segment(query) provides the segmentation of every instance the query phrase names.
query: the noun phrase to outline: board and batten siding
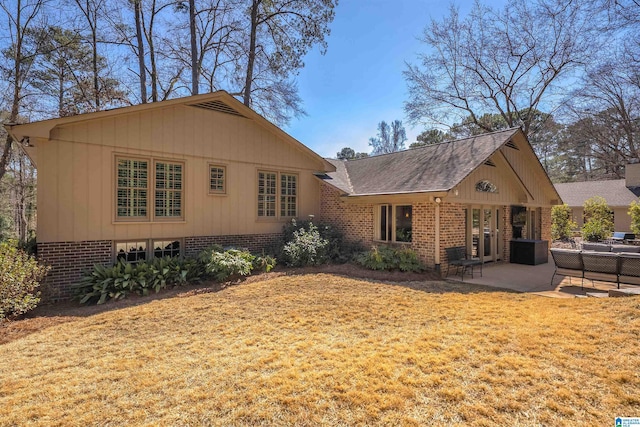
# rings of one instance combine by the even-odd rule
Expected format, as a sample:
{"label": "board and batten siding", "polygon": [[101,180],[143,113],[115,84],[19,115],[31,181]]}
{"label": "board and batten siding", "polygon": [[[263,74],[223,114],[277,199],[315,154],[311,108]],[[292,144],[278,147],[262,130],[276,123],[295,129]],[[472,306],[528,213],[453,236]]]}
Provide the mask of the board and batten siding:
{"label": "board and batten siding", "polygon": [[[485,204],[489,205],[494,204],[500,205],[513,204],[522,197],[521,195],[522,191],[517,188],[517,183],[512,179],[511,175],[498,166],[481,165],[456,187],[458,191],[458,195],[449,198],[458,202]],[[476,191],[476,184],[481,180],[487,180],[497,186],[498,193],[480,192]]]}
{"label": "board and batten siding", "polygon": [[[38,167],[38,241],[45,242],[163,238],[176,238],[194,236],[258,234],[281,232],[283,221],[257,219],[257,170],[264,170],[298,174],[298,218],[319,214],[319,183],[312,173],[324,170],[322,161],[249,119],[184,105],[174,105],[166,108],[130,113],[61,126],[52,130],[51,141],[39,141],[38,156],[43,160]],[[115,222],[115,155],[180,161],[184,163],[184,221]],[[209,164],[226,166],[227,184],[226,195],[209,195]],[[153,197],[149,198],[149,209],[153,209]]]}

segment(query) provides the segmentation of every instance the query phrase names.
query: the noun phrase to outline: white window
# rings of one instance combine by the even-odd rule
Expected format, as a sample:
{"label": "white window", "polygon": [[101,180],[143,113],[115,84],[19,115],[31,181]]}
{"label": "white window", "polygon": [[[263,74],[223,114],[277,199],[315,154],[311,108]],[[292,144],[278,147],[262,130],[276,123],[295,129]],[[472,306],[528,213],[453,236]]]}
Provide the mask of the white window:
{"label": "white window", "polygon": [[258,198],[257,213],[259,218],[291,218],[298,216],[298,176],[294,174],[273,172],[269,171],[258,171]]}
{"label": "white window", "polygon": [[148,218],[148,161],[139,159],[130,159],[118,158],[116,162],[116,217],[119,219],[144,219]]}
{"label": "white window", "polygon": [[161,161],[155,162],[155,216],[158,218],[178,218],[182,217],[183,195],[183,165],[178,163],[173,163]]}
{"label": "white window", "polygon": [[115,257],[116,261],[122,260],[133,264],[146,261],[147,259],[167,257],[177,257],[181,255],[182,243],[180,239],[142,239],[134,241],[119,241],[115,242]]}
{"label": "white window", "polygon": [[226,194],[226,167],[222,166],[214,165],[209,165],[209,194]]}
{"label": "white window", "polygon": [[[152,214],[154,219],[183,219],[183,192],[184,164],[176,162],[146,159],[116,157],[116,220],[133,221],[144,221],[149,220]],[[149,170],[152,163],[154,168],[152,175]],[[153,205],[153,209],[148,208]]]}
{"label": "white window", "polygon": [[398,205],[384,204],[377,207],[377,221],[376,240],[391,242],[396,242],[407,243],[412,242],[412,205]]}

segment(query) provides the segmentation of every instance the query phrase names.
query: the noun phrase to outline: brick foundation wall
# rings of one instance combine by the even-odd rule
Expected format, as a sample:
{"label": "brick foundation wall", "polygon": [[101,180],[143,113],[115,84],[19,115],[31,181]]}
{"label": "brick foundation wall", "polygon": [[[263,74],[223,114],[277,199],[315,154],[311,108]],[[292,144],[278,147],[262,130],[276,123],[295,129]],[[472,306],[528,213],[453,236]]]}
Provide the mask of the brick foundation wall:
{"label": "brick foundation wall", "polygon": [[416,252],[420,260],[424,262],[426,266],[433,269],[435,266],[435,205],[427,202],[421,202],[412,204],[412,213],[413,217],[412,224],[412,241],[411,246]]}
{"label": "brick foundation wall", "polygon": [[282,237],[282,233],[273,233],[271,234],[232,235],[212,236],[207,236],[187,237],[184,239],[185,243],[185,249],[184,250],[185,256],[195,256],[204,249],[213,245],[229,246],[233,246],[241,248],[245,248],[254,253],[259,253],[264,250],[267,251],[274,247],[278,240]]}
{"label": "brick foundation wall", "polygon": [[42,263],[51,267],[42,290],[42,296],[44,301],[55,301],[69,298],[73,296],[71,285],[78,282],[84,273],[92,268],[94,264],[107,265],[112,265],[112,242],[108,240],[101,240],[97,241],[63,242],[45,242],[37,244],[38,258]]}
{"label": "brick foundation wall", "polygon": [[321,184],[321,191],[320,215],[319,222],[333,226],[340,230],[344,234],[346,239],[352,242],[358,242],[366,246],[370,246],[373,242],[374,232],[374,205],[369,203],[363,204],[347,203],[340,195],[339,191],[326,184]]}
{"label": "brick foundation wall", "polygon": [[[42,263],[51,267],[42,290],[43,301],[55,301],[69,299],[73,296],[71,285],[77,283],[83,275],[96,264],[107,266],[113,265],[113,242],[109,240],[101,240],[97,241],[65,242],[48,242],[38,243],[38,257]],[[195,256],[202,250],[214,244],[225,246],[236,246],[248,249],[253,252],[259,253],[263,250],[273,248],[282,233],[273,234],[206,236],[190,237],[184,238],[184,255],[189,256]]]}

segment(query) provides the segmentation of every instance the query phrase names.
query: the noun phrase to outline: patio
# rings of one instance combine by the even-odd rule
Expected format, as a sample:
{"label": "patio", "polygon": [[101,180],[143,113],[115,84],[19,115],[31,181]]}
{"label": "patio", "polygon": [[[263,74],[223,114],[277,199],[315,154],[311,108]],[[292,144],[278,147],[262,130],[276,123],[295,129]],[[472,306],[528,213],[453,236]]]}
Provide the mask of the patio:
{"label": "patio", "polygon": [[[564,276],[559,274],[554,278],[553,286],[549,285],[554,272],[554,265],[550,256],[548,263],[534,266],[501,262],[484,264],[483,274],[480,278],[479,269],[475,268],[473,280],[468,273],[464,278],[464,282],[514,290],[520,292],[555,298],[565,298],[584,297],[588,293],[592,296],[607,296],[610,289],[617,289],[616,283],[586,279],[584,281],[584,289],[580,287],[581,282],[580,278]],[[620,289],[640,289],[637,285],[620,284]],[[460,275],[454,275],[453,270],[447,279],[460,281]]]}

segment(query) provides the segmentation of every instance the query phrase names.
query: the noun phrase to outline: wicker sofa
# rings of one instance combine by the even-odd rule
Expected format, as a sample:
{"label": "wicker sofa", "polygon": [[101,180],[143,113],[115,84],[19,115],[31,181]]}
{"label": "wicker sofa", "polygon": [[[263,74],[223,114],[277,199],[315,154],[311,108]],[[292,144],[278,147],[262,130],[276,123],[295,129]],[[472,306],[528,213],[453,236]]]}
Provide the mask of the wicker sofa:
{"label": "wicker sofa", "polygon": [[555,270],[550,285],[552,285],[556,274],[559,274],[571,277],[580,277],[582,287],[585,278],[590,279],[587,275],[597,275],[597,280],[603,280],[615,282],[619,288],[621,283],[625,283],[630,278],[640,278],[640,253],[618,252],[607,252],[551,248],[551,252],[555,265]]}

